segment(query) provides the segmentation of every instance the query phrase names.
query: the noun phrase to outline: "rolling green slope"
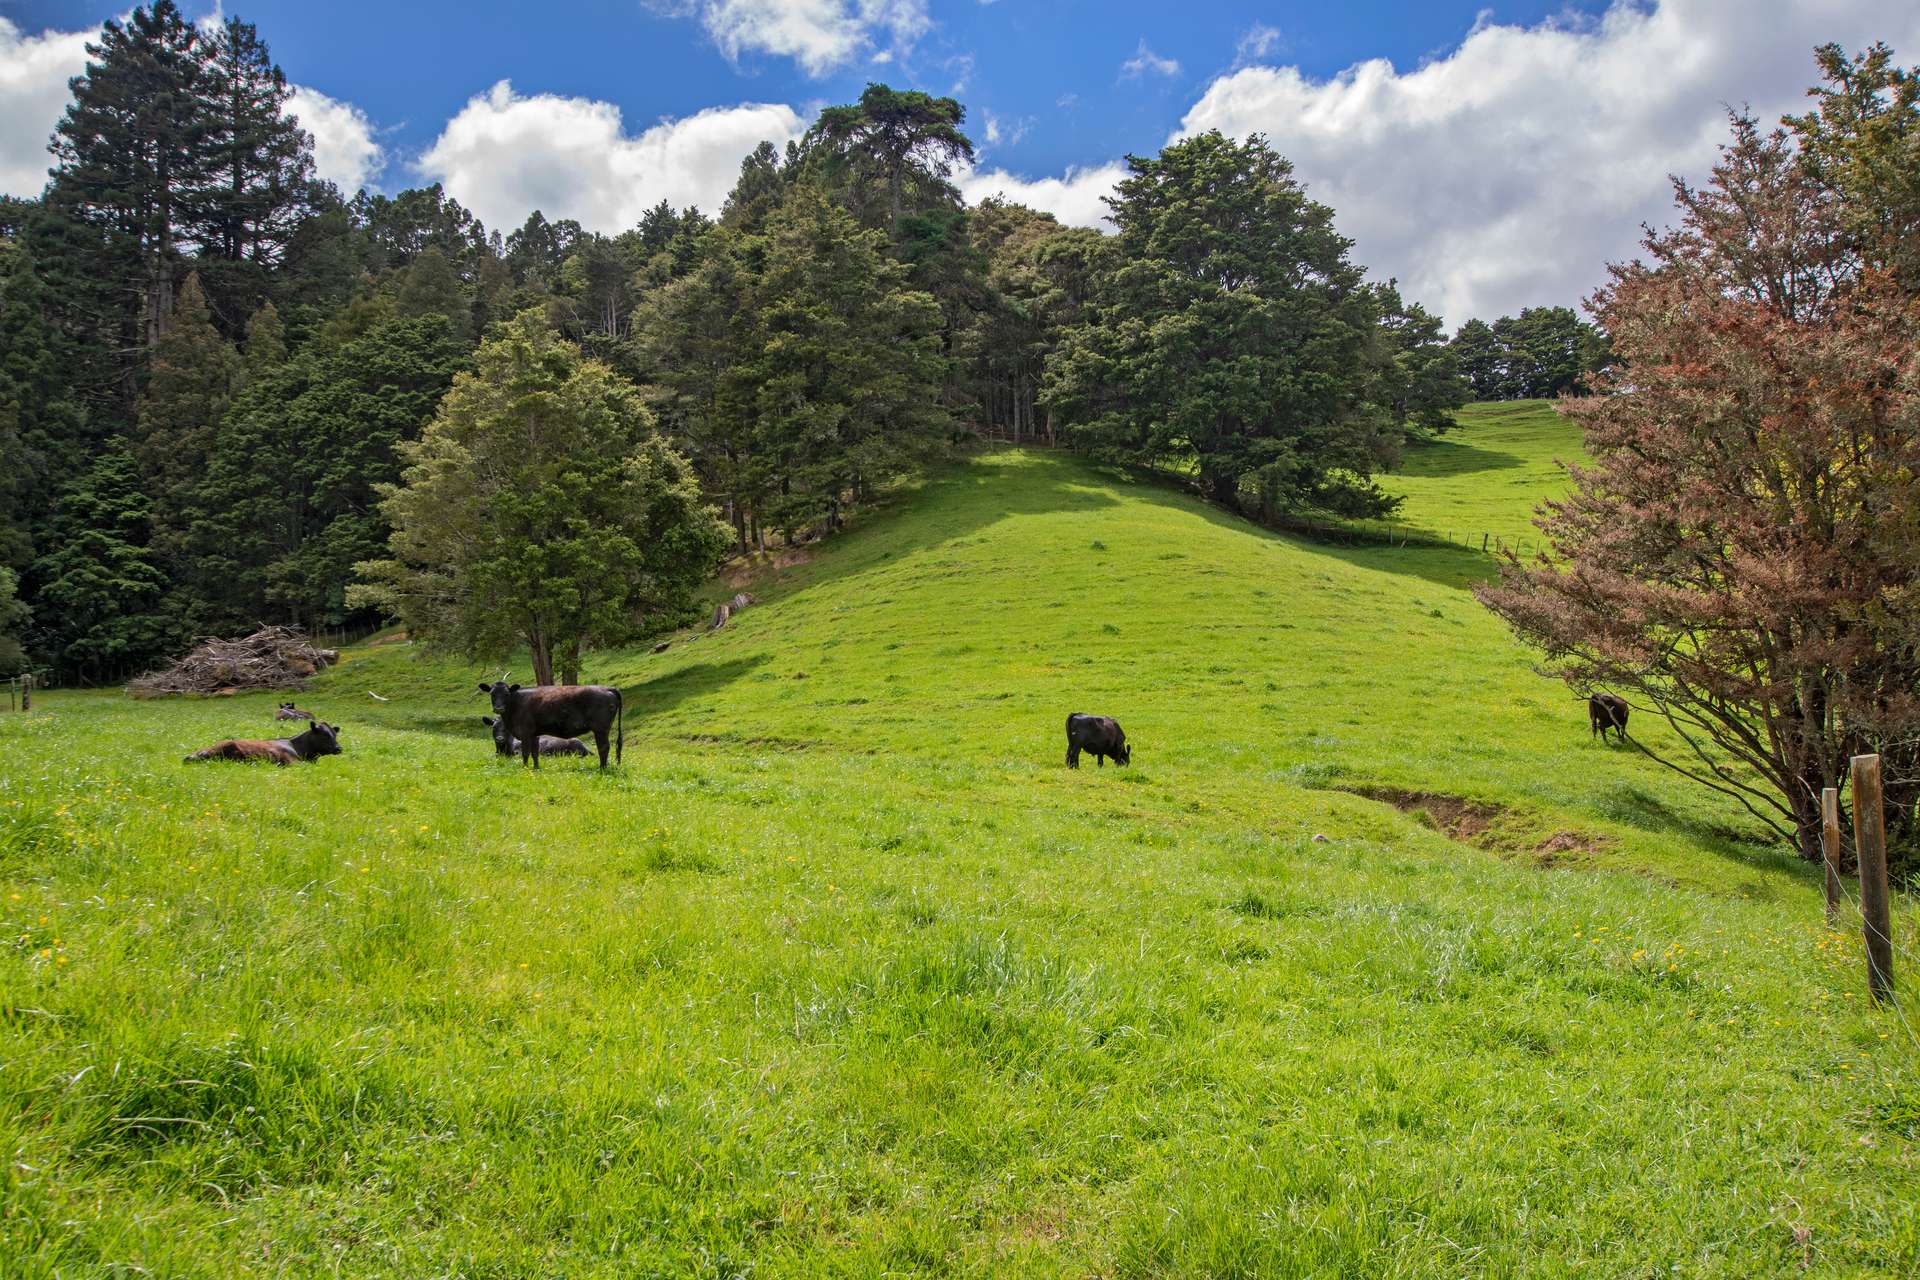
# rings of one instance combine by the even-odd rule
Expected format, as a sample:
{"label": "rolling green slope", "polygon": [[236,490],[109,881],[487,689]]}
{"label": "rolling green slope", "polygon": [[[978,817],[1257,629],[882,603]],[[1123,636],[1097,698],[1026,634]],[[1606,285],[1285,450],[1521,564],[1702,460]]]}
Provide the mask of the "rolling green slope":
{"label": "rolling green slope", "polygon": [[1458,426],[1436,442],[1409,450],[1399,471],[1383,480],[1386,489],[1405,498],[1394,520],[1420,530],[1447,535],[1458,541],[1483,535],[1536,545],[1540,535],[1528,519],[1535,503],[1566,491],[1566,478],[1561,464],[1584,459],[1579,428],[1556,412],[1551,401],[1531,400],[1470,404],[1458,414]]}
{"label": "rolling green slope", "polygon": [[[1030,1275],[1891,1274],[1920,1265],[1920,1060],[1903,1021],[1863,1008],[1857,947],[1820,928],[1816,882],[1730,813],[1631,751],[1591,743],[1581,705],[1547,681],[1464,589],[1488,564],[1465,551],[1330,549],[1261,533],[1185,497],[1053,454],[1005,452],[956,466],[836,539],[759,568],[755,604],[722,632],[601,661],[586,675],[627,688],[625,765],[604,775],[569,761],[534,772],[492,757],[474,670],[391,643],[357,648],[301,702],[342,723],[345,755],[288,771],[180,764],[212,738],[268,730],[273,696],[144,705],[106,694],[52,694],[31,717],[0,717],[0,881],[9,949],[0,953],[0,1139],[9,1149],[0,1245],[6,1275],[75,1275],[134,1265],[162,1274],[520,1275]],[[1118,716],[1135,745],[1131,769],[1063,768],[1063,718],[1074,709]],[[1510,522],[1519,491],[1473,496],[1503,469],[1409,468],[1430,512],[1464,504]]]}

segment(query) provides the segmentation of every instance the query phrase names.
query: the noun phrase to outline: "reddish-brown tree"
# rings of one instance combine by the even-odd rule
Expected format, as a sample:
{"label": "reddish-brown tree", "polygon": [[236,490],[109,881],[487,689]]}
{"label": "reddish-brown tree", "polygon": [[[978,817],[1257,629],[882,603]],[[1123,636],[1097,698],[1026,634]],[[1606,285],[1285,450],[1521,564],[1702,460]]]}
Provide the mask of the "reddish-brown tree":
{"label": "reddish-brown tree", "polygon": [[[1611,688],[1663,715],[1689,749],[1664,762],[1742,801],[1813,860],[1820,857],[1819,789],[1842,778],[1850,753],[1880,749],[1894,778],[1920,776],[1920,594],[1920,302],[1861,244],[1859,211],[1798,154],[1789,137],[1740,117],[1707,186],[1676,185],[1679,226],[1644,240],[1646,259],[1617,267],[1590,304],[1619,357],[1588,398],[1562,401],[1561,410],[1582,424],[1592,465],[1572,468],[1572,492],[1537,515],[1552,551],[1530,564],[1511,559],[1480,599],[1546,652],[1548,669],[1578,688]],[[1912,785],[1890,796],[1911,809]]]}

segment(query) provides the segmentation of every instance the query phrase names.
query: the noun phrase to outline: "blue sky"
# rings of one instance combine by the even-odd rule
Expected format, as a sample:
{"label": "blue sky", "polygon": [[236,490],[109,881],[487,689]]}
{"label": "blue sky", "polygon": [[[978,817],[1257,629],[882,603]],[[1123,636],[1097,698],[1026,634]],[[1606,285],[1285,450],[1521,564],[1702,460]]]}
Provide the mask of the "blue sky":
{"label": "blue sky", "polygon": [[[1604,278],[1604,263],[1633,254],[1641,222],[1668,220],[1668,173],[1700,175],[1712,161],[1731,103],[1770,117],[1799,106],[1817,42],[1888,40],[1907,63],[1920,62],[1920,7],[1905,0],[1546,0],[1156,3],[1134,0],[601,0],[533,6],[492,1],[236,3],[233,10],[257,25],[299,90],[293,108],[315,136],[321,171],[349,189],[361,183],[388,190],[436,180],[490,224],[509,231],[533,208],[615,232],[660,198],[715,208],[754,142],[795,137],[822,104],[852,100],[869,78],[956,96],[966,104],[981,163],[960,182],[969,199],[1004,193],[1085,225],[1098,225],[1122,158],[1203,128],[1265,133],[1356,242],[1354,257],[1456,323],[1539,304],[1575,304]],[[44,146],[89,33],[123,5],[72,0],[0,0],[0,192],[33,195],[45,177]]]}
{"label": "blue sky", "polygon": [[[988,158],[1019,172],[1048,173],[1159,147],[1207,80],[1232,69],[1250,32],[1272,30],[1266,53],[1327,77],[1363,59],[1385,57],[1404,70],[1460,44],[1483,12],[1494,21],[1531,24],[1558,13],[1604,9],[1597,3],[1359,0],[1347,3],[1154,3],[1143,0],[972,0],[931,6],[929,31],[886,64],[859,57],[823,76],[810,76],[790,57],[750,51],[727,59],[697,20],[639,0],[597,0],[540,6],[489,0],[466,4],[256,1],[226,7],[257,25],[291,79],[363,108],[401,153],[422,151],[469,98],[505,78],[522,94],[553,93],[615,103],[632,126],[750,99],[802,104],[851,100],[870,78],[945,94],[960,86],[978,143],[987,111],[1006,123],[1030,122],[1016,143],[1009,128]],[[124,3],[0,1],[0,12],[27,32],[87,29],[127,9]],[[1144,42],[1153,55],[1179,63],[1177,72],[1124,73]],[[386,186],[405,185],[408,173],[386,173]],[[190,1],[181,6],[192,17],[213,9]]]}

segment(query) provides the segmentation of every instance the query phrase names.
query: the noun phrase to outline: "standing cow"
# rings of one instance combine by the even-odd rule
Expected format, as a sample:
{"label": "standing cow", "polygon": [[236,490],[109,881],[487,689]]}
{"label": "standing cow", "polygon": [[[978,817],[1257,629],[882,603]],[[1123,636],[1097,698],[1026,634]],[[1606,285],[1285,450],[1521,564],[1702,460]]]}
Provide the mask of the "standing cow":
{"label": "standing cow", "polygon": [[226,740],[184,757],[187,762],[214,760],[245,761],[267,760],[282,766],[323,756],[342,753],[338,741],[338,726],[316,720],[303,732],[291,738],[271,740]]}
{"label": "standing cow", "polygon": [[1130,750],[1122,727],[1113,718],[1074,713],[1067,716],[1066,729],[1068,744],[1066,762],[1069,767],[1078,768],[1080,754],[1084,751],[1093,754],[1102,768],[1109,756],[1119,765],[1130,765]]}
{"label": "standing cow", "polygon": [[[482,723],[491,728],[497,755],[504,756],[522,754],[522,743],[507,732],[505,719],[492,716],[481,716]],[[538,752],[543,756],[553,755],[588,756],[586,745],[576,738],[542,735],[538,743]]]}
{"label": "standing cow", "polygon": [[570,738],[590,731],[594,735],[601,770],[607,766],[610,731],[617,731],[614,760],[620,761],[624,746],[623,701],[620,690],[606,686],[538,686],[531,688],[499,681],[492,684],[481,683],[478,689],[490,695],[494,711],[501,720],[508,735],[522,743],[522,760],[538,769],[543,734]]}
{"label": "standing cow", "polygon": [[1615,731],[1617,741],[1623,742],[1629,715],[1629,706],[1623,697],[1609,693],[1596,693],[1588,698],[1590,721],[1590,738],[1597,735],[1602,741],[1606,740],[1607,729]]}

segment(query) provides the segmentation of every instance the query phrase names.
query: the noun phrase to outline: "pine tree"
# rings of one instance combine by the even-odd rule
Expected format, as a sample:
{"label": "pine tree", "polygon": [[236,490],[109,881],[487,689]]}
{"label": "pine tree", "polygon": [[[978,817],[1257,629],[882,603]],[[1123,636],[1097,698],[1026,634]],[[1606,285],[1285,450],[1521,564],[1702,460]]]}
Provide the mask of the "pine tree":
{"label": "pine tree", "polygon": [[159,0],[150,8],[136,8],[125,22],[107,21],[98,44],[89,44],[87,71],[72,82],[74,99],[57,128],[54,147],[57,164],[48,199],[61,211],[94,227],[102,239],[93,268],[125,291],[124,325],[141,348],[156,344],[174,310],[172,294],[183,218],[207,175],[204,67],[196,33],[172,0]]}
{"label": "pine tree", "polygon": [[389,530],[377,507],[376,488],[399,475],[398,445],[417,437],[468,354],[440,314],[405,317],[386,314],[354,333],[316,339],[292,358],[248,382],[219,424],[206,473],[196,489],[186,563],[190,571],[183,593],[191,598],[194,628],[212,632],[267,619],[312,625],[338,625],[350,617],[344,594],[356,562],[379,554]]}
{"label": "pine tree", "polygon": [[186,201],[182,228],[199,244],[203,283],[229,318],[228,328],[257,305],[267,288],[270,271],[284,261],[299,223],[314,209],[312,141],[285,112],[291,90],[253,25],[231,17],[202,42],[206,70],[200,84],[205,128],[198,148],[204,159],[204,177]]}
{"label": "pine tree", "polygon": [[136,454],[152,501],[152,542],[164,567],[176,570],[184,549],[192,495],[210,461],[215,428],[233,392],[240,368],[239,357],[212,325],[197,274],[190,274],[180,289],[173,321],[154,349],[146,388],[138,409]]}
{"label": "pine tree", "polygon": [[12,568],[0,566],[0,676],[14,676],[26,668],[26,657],[23,636],[31,620],[31,611],[18,596],[19,578]]}
{"label": "pine tree", "polygon": [[472,303],[457,273],[445,253],[436,245],[428,244],[397,277],[394,293],[395,307],[398,314],[404,317],[435,315],[445,318],[450,329],[461,342],[470,341],[472,325]]}
{"label": "pine tree", "polygon": [[836,189],[844,192],[849,208],[866,225],[896,230],[907,211],[958,207],[959,197],[950,180],[955,165],[974,161],[973,143],[961,129],[966,109],[954,99],[869,83],[856,104],[826,108],[817,119],[806,140],[807,165]]}
{"label": "pine tree", "polygon": [[1366,357],[1374,321],[1372,300],[1327,207],[1309,199],[1282,158],[1257,135],[1242,143],[1211,132],[1169,146],[1153,159],[1134,157],[1111,205],[1118,230],[1112,269],[1102,276],[1085,316],[1050,367],[1045,401],[1068,418],[1075,441],[1106,456],[1142,463],[1194,465],[1203,489],[1218,502],[1235,507],[1243,485],[1256,488],[1265,509],[1317,505],[1356,515],[1386,511],[1391,501],[1369,479],[1398,443],[1367,396],[1373,381]]}
{"label": "pine tree", "polygon": [[35,624],[31,632],[33,648],[45,655],[63,680],[96,683],[126,677],[168,651],[175,638],[165,607],[167,579],[149,545],[151,505],[133,453],[116,444],[98,455],[90,468],[61,495],[44,553],[31,570]]}
{"label": "pine tree", "polygon": [[256,378],[283,364],[288,356],[284,328],[277,310],[269,299],[249,319],[242,351],[243,373],[248,380]]}
{"label": "pine tree", "polygon": [[52,511],[52,497],[62,480],[80,469],[91,446],[87,414],[72,395],[74,376],[69,344],[50,322],[47,293],[38,276],[26,235],[0,236],[0,462],[0,566],[24,569]]}

